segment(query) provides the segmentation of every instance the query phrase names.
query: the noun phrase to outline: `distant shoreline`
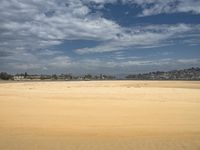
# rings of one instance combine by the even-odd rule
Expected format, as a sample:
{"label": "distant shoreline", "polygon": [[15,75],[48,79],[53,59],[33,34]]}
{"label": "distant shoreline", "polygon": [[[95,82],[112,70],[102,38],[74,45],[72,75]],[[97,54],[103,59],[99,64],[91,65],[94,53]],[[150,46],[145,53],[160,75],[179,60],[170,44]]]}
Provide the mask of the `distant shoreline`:
{"label": "distant shoreline", "polygon": [[191,82],[189,81],[194,82],[200,82],[200,80],[136,80],[132,79],[134,80],[128,79],[116,79],[114,80],[22,80],[18,81],[12,80],[0,80],[0,84],[3,83],[27,83],[31,82],[29,83],[34,82],[45,82],[43,83],[50,82],[102,82],[117,81],[140,81],[138,82],[142,81],[140,82],[144,81],[155,82],[153,81],[158,82],[156,81],[165,82]]}

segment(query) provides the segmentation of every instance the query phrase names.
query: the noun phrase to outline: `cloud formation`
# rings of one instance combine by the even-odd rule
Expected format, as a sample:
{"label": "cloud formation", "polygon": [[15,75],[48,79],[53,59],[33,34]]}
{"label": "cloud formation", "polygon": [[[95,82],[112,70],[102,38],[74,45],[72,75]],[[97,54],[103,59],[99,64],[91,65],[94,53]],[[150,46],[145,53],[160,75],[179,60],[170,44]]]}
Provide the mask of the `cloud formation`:
{"label": "cloud formation", "polygon": [[[190,39],[184,39],[183,43],[190,45],[199,45],[200,25],[185,24],[181,23],[170,25],[166,24],[162,25],[137,25],[130,27],[123,27],[113,20],[107,19],[96,13],[96,14],[91,11],[96,4],[101,9],[108,3],[113,4],[120,1],[114,0],[46,0],[1,0],[0,5],[0,61],[3,65],[4,68],[9,67],[23,70],[30,69],[45,69],[58,67],[57,64],[59,64],[60,68],[73,67],[89,62],[84,59],[78,63],[68,56],[63,56],[64,52],[51,48],[62,44],[67,40],[86,40],[99,41],[99,44],[93,47],[84,47],[73,50],[78,54],[99,53],[117,51],[123,51],[132,48],[143,48],[162,47],[168,45],[173,45],[175,40],[180,39],[187,34],[190,35]],[[200,2],[195,0],[165,0],[120,0],[124,4],[135,4],[141,7],[141,12],[135,15],[141,17],[163,13],[184,12],[188,12],[196,14],[200,14]],[[108,62],[107,65],[114,66],[115,62]],[[126,64],[134,64],[127,60]]]}
{"label": "cloud formation", "polygon": [[[138,15],[141,16],[146,16],[155,15],[163,13],[180,13],[178,12],[184,13],[188,12],[196,14],[200,14],[200,1],[196,0],[128,0],[128,2],[131,2],[140,5],[143,9],[142,13]],[[123,0],[126,2],[127,2],[127,0]]]}
{"label": "cloud formation", "polygon": [[[187,33],[200,32],[199,27],[200,29],[200,25],[194,25],[179,24],[175,25],[151,25],[139,27],[135,27],[130,29],[125,29],[124,27],[117,37],[113,37],[113,39],[108,42],[102,44],[93,48],[89,48],[77,49],[76,51],[81,54],[88,53],[102,52],[117,51],[135,47],[138,48],[145,48],[160,47],[173,44],[173,39],[177,39]],[[195,41],[193,42],[197,42],[196,44],[199,42]]]}

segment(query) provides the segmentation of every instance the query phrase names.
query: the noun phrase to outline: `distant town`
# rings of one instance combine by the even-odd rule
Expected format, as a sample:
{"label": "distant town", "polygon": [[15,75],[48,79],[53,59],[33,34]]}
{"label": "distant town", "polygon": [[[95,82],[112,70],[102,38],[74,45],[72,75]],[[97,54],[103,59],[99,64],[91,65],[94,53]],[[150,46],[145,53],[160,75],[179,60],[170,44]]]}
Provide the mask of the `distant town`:
{"label": "distant town", "polygon": [[165,71],[167,72],[162,71],[152,72],[140,74],[135,74],[126,76],[126,79],[137,80],[200,80],[200,68],[196,67],[198,68],[192,68],[179,70]]}
{"label": "distant town", "polygon": [[198,67],[194,68],[192,68],[179,70],[165,71],[159,71],[146,73],[134,74],[130,74],[122,78],[118,78],[113,75],[104,75],[106,74],[94,75],[88,74],[80,76],[76,76],[71,74],[57,74],[47,75],[39,74],[41,75],[35,74],[28,74],[27,72],[13,75],[5,72],[1,72],[0,75],[0,80],[22,81],[78,81],[101,80],[147,80],[200,80],[200,68]]}

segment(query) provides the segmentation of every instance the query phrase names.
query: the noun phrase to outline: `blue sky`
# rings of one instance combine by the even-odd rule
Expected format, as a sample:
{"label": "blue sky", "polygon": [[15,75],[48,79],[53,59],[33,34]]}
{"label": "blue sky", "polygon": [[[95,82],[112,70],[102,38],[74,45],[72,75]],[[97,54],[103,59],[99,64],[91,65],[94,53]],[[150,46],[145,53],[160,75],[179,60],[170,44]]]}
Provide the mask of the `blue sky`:
{"label": "blue sky", "polygon": [[83,74],[88,73],[97,74],[101,73],[112,74],[124,74],[146,72],[160,70],[169,70],[193,67],[200,67],[200,0],[101,0],[6,0],[0,0],[0,71],[6,71],[12,73],[22,72],[47,74],[56,73],[64,73]]}

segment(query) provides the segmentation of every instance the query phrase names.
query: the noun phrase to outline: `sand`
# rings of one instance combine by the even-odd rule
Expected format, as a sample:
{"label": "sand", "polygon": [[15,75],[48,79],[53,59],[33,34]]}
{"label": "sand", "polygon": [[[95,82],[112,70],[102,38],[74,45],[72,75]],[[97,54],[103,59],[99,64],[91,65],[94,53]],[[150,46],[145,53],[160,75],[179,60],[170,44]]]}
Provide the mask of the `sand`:
{"label": "sand", "polygon": [[168,81],[91,81],[84,82],[38,82],[0,83],[0,150],[200,150],[200,82]]}

